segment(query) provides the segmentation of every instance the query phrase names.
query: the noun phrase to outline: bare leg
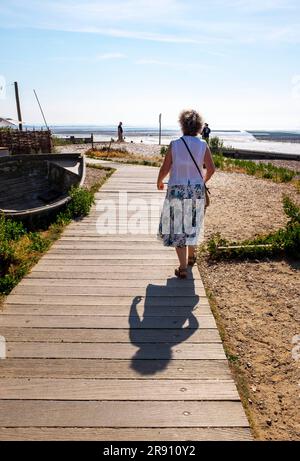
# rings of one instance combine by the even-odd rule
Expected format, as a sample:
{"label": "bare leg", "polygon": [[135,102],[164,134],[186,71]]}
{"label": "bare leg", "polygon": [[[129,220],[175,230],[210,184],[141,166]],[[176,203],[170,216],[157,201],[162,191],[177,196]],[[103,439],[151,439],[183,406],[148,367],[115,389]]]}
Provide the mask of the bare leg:
{"label": "bare leg", "polygon": [[187,248],[186,246],[184,247],[176,247],[176,250],[180,265],[180,269],[187,269]]}
{"label": "bare leg", "polygon": [[196,246],[188,246],[188,257],[192,258],[193,256],[194,258],[195,254]]}

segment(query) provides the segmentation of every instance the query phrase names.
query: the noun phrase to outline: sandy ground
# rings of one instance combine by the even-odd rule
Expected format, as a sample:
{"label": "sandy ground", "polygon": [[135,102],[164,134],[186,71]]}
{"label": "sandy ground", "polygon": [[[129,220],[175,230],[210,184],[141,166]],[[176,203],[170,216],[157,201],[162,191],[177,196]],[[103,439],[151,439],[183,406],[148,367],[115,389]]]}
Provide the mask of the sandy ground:
{"label": "sandy ground", "polygon": [[105,177],[107,173],[105,170],[101,170],[101,169],[87,167],[86,170],[86,175],[84,185],[87,189],[91,188],[94,184],[100,181]]}
{"label": "sandy ground", "polygon": [[[202,256],[198,265],[206,288],[212,293],[220,329],[224,331],[225,347],[232,357],[232,366],[242,383],[241,387],[257,437],[266,440],[300,440],[300,414],[299,407],[300,387],[299,359],[300,341],[300,324],[300,279],[299,274],[300,262],[289,262],[284,260],[243,262],[221,262],[209,264]],[[227,238],[239,240],[277,229],[286,223],[286,218],[282,210],[281,197],[282,193],[287,193],[299,203],[299,196],[291,185],[277,184],[241,174],[217,172],[211,181],[211,205],[207,210],[205,234],[206,238],[218,231]]]}
{"label": "sandy ground", "polygon": [[[148,156],[155,155],[159,154],[162,146],[156,145],[152,145],[141,143],[114,143],[111,145],[112,149],[125,150],[131,153]],[[57,152],[65,153],[72,152],[78,152],[83,153],[87,151],[87,150],[91,148],[91,144],[73,144],[75,145],[57,146],[56,148]],[[98,143],[93,145],[96,148],[107,147],[109,143]]]}
{"label": "sandy ground", "polygon": [[240,240],[252,237],[258,234],[267,233],[283,226],[287,223],[287,218],[283,212],[282,201],[282,195],[287,194],[298,203],[300,203],[300,196],[292,184],[278,184],[268,180],[263,180],[250,176],[238,173],[230,173],[218,171],[208,184],[211,193],[210,197],[211,205],[207,210],[205,228],[205,237],[209,238],[213,233],[220,232],[226,238],[234,240]]}

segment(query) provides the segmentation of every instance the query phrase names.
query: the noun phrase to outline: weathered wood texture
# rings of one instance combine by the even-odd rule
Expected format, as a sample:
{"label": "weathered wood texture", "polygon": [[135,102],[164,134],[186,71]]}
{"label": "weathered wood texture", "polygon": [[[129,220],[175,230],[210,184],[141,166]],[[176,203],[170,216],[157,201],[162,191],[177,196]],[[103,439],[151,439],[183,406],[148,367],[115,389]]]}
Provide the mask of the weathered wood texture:
{"label": "weathered wood texture", "polygon": [[[0,314],[0,333],[7,341],[7,358],[0,361],[0,440],[247,440],[251,440],[249,425],[232,378],[217,328],[197,268],[190,269],[187,281],[174,278],[174,269],[177,264],[175,250],[163,247],[156,237],[160,209],[149,207],[160,206],[164,195],[155,188],[157,169],[138,166],[122,165],[96,195],[96,203],[89,216],[68,226],[63,235],[8,297]],[[110,228],[111,233],[98,235],[98,226],[107,208],[116,210]],[[140,209],[140,232],[132,232],[132,222]],[[129,201],[128,208],[124,200],[126,194]]]}

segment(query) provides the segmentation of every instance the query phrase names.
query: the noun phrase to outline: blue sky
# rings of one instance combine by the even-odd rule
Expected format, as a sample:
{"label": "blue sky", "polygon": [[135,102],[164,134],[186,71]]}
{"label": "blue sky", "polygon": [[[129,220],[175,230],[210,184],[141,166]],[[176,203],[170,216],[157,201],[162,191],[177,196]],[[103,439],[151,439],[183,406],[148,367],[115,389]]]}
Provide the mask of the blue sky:
{"label": "blue sky", "polygon": [[121,120],[127,125],[156,125],[159,112],[163,112],[164,125],[176,126],[179,110],[188,107],[199,109],[214,128],[261,129],[300,129],[300,0],[122,0],[98,1],[86,0],[26,0],[0,0],[0,75],[6,83],[6,94],[0,94],[0,116],[16,117],[12,82],[19,81],[23,118],[27,123],[41,123],[41,117],[33,93],[33,88],[37,90],[49,124],[114,124]]}

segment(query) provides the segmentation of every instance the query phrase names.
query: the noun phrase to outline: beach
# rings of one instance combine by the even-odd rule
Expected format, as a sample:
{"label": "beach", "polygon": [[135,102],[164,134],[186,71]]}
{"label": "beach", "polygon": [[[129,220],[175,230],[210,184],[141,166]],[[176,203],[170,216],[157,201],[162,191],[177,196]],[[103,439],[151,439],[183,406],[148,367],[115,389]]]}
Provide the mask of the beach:
{"label": "beach", "polygon": [[[289,132],[272,131],[258,132],[258,133],[242,130],[216,130],[212,129],[211,137],[217,137],[223,142],[225,147],[237,149],[265,152],[275,152],[287,154],[300,154],[300,131],[294,131],[290,133],[290,137],[288,137]],[[73,136],[76,138],[89,138],[93,132],[94,141],[98,144],[111,141],[111,139],[117,140],[116,127],[81,126],[75,127],[59,127],[55,126],[51,128],[52,132],[55,136],[67,139]],[[145,127],[146,128],[126,127],[124,129],[125,144],[135,143],[133,145],[148,145],[156,148],[159,144],[159,137],[157,128]],[[161,145],[169,145],[171,141],[181,136],[179,129],[170,128],[162,130],[161,141]]]}

